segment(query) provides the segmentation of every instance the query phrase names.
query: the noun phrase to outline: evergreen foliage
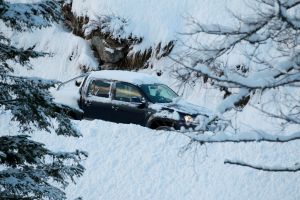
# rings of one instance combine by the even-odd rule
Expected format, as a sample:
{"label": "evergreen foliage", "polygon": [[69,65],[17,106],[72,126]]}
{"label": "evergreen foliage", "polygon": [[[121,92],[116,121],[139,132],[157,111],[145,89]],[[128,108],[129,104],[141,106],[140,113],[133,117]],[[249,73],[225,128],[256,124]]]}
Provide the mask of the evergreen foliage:
{"label": "evergreen foliage", "polygon": [[0,11],[1,19],[5,22],[7,26],[10,26],[16,30],[21,31],[28,30],[28,28],[37,27],[39,28],[43,27],[50,26],[53,21],[58,21],[61,19],[60,6],[56,1],[52,0],[48,0],[37,3],[28,4],[20,3],[13,3],[13,4],[0,0]]}
{"label": "evergreen foliage", "polygon": [[77,151],[72,153],[64,152],[55,153],[45,148],[43,144],[27,139],[30,137],[22,134],[17,136],[4,136],[0,137],[0,162],[8,167],[4,170],[0,171],[0,197],[4,199],[21,199],[25,198],[34,199],[40,199],[44,198],[51,199],[65,199],[65,195],[63,191],[49,183],[49,180],[56,182],[63,188],[67,186],[68,184],[67,178],[74,181],[74,177],[82,176],[84,170],[83,166],[79,164],[81,158],[87,156],[86,152]]}
{"label": "evergreen foliage", "polygon": [[[14,73],[13,65],[8,63],[18,63],[30,69],[30,59],[47,55],[46,53],[33,51],[34,47],[26,49],[18,48],[11,45],[9,40],[0,31],[0,109],[10,111],[12,115],[12,119],[20,123],[19,135],[8,136],[8,133],[1,133],[0,142],[0,163],[3,169],[0,173],[0,199],[66,199],[63,189],[68,185],[69,181],[73,181],[84,173],[84,167],[79,163],[83,158],[87,157],[87,153],[82,151],[70,152],[53,152],[48,149],[42,144],[31,140],[29,136],[25,134],[40,130],[51,132],[54,128],[54,124],[57,124],[55,131],[58,135],[72,136],[77,137],[81,136],[79,132],[73,127],[71,122],[67,115],[70,108],[54,103],[48,89],[56,83],[55,81],[15,76]],[[0,18],[6,25],[17,31],[28,31],[35,26],[39,28],[51,25],[52,22],[58,22],[61,18],[59,6],[55,1],[43,1],[33,4],[25,4],[19,3],[13,4],[0,0]]]}

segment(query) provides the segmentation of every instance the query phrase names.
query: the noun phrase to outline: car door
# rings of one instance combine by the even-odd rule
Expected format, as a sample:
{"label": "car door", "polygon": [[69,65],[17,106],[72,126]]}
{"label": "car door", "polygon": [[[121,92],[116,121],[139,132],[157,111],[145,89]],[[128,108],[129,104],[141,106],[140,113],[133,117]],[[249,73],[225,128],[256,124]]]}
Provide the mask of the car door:
{"label": "car door", "polygon": [[144,102],[143,104],[142,102],[143,96],[138,87],[132,84],[124,82],[116,82],[114,86],[114,90],[112,100],[112,109],[113,107],[112,116],[112,121],[119,123],[128,123],[139,124],[144,126],[145,125],[147,109]]}
{"label": "car door", "polygon": [[111,85],[112,85],[111,81],[106,80],[94,79],[95,80],[91,80],[87,89],[86,95],[83,100],[82,104],[82,108],[84,112],[84,117],[87,118],[96,119],[100,119],[110,121],[111,119],[112,106],[111,97]]}

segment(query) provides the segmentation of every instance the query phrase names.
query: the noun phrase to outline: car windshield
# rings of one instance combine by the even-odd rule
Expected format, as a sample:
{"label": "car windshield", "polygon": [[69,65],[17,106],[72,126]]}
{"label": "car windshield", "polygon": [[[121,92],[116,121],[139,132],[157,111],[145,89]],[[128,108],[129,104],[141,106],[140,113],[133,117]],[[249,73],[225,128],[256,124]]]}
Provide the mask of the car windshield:
{"label": "car windshield", "polygon": [[178,96],[175,92],[165,85],[161,84],[143,84],[145,85],[141,85],[141,88],[149,99],[150,99],[151,102],[156,103],[168,103],[172,102],[173,99],[178,97]]}

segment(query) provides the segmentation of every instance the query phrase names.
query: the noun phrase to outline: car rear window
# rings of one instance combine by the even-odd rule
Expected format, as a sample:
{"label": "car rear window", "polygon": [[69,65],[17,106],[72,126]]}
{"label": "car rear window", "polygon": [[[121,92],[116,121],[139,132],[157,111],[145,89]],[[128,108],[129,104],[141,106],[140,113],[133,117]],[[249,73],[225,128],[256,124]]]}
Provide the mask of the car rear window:
{"label": "car rear window", "polygon": [[101,80],[94,80],[90,83],[88,91],[88,95],[96,96],[100,97],[109,98],[110,88],[110,82]]}

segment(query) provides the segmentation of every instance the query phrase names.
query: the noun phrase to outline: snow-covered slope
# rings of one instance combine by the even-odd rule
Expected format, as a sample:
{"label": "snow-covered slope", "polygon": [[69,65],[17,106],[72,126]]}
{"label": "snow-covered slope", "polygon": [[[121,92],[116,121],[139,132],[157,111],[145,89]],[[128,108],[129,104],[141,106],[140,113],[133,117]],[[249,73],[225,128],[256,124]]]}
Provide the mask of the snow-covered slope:
{"label": "snow-covered slope", "polygon": [[[245,4],[241,1],[235,0],[221,0],[183,0],[174,2],[167,0],[152,0],[148,1],[128,0],[116,0],[110,1],[100,0],[90,0],[86,1],[78,0],[73,0],[72,10],[79,16],[88,16],[92,20],[93,20],[102,15],[112,15],[121,17],[125,19],[127,26],[124,27],[123,38],[131,34],[131,33],[136,36],[143,37],[143,41],[139,48],[143,48],[151,46],[160,42],[165,43],[178,38],[178,33],[186,30],[189,18],[192,17],[198,19],[202,22],[209,23],[217,23],[227,24],[232,23],[232,16],[227,12],[227,8],[240,7]],[[112,29],[119,27],[119,20],[112,21]]]}
{"label": "snow-covered slope", "polygon": [[260,164],[280,166],[290,166],[300,157],[299,142],[293,142],[289,144],[272,144],[268,143],[252,144],[227,144],[193,145],[190,149],[184,150],[189,141],[185,136],[174,132],[161,132],[134,125],[117,124],[95,120],[78,122],[78,126],[84,137],[80,139],[73,139],[51,135],[35,135],[34,139],[44,142],[52,149],[58,150],[83,149],[89,152],[89,157],[84,163],[86,171],[83,177],[79,179],[77,185],[70,185],[67,189],[68,198],[73,199],[81,195],[84,199],[95,200],[101,199],[118,200],[124,199],[131,200],[149,199],[164,200],[168,199],[191,200],[205,199],[210,200],[220,199],[237,200],[243,199],[256,200],[295,200],[300,198],[299,188],[300,182],[300,177],[298,173],[274,173],[257,171],[252,169],[227,165],[222,164],[225,159],[242,160],[256,164]]}
{"label": "snow-covered slope", "polygon": [[[66,81],[81,73],[84,65],[88,69],[95,69],[99,66],[96,60],[93,56],[93,53],[88,42],[66,30],[62,25],[54,24],[53,26],[41,29],[37,29],[27,32],[19,32],[13,31],[9,28],[5,28],[3,31],[11,41],[13,45],[18,47],[27,48],[35,46],[34,50],[49,53],[47,56],[35,59],[31,59],[30,63],[32,68],[30,71],[21,66],[16,68],[15,72],[17,75],[28,76],[35,76],[47,79],[53,79],[61,81]],[[0,22],[1,28],[6,26]]]}
{"label": "snow-covered slope", "polygon": [[[219,199],[238,200],[242,199],[257,200],[295,200],[300,198],[299,188],[300,182],[300,177],[298,173],[280,173],[262,172],[247,168],[228,165],[224,165],[224,160],[229,159],[274,166],[292,166],[300,155],[299,142],[294,142],[282,144],[267,143],[237,144],[224,144],[192,145],[188,149],[189,139],[178,132],[169,132],[157,131],[135,125],[116,124],[99,120],[88,121],[84,120],[74,122],[83,134],[83,138],[68,138],[42,132],[38,132],[33,135],[33,139],[44,143],[51,149],[57,151],[69,151],[79,149],[85,149],[90,155],[83,163],[86,169],[83,177],[79,178],[76,185],[72,184],[68,186],[66,192],[69,199],[74,199],[80,196],[85,199],[94,200],[102,199],[117,200],[125,199],[130,200],[151,199],[163,200],[167,199],[190,200],[206,199],[211,200]],[[0,117],[1,130],[10,130],[12,135],[17,124],[9,121],[9,113]]]}
{"label": "snow-covered slope", "polygon": [[[67,195],[71,199],[81,196],[88,200],[107,199],[111,200],[130,199],[155,199],[159,200],[172,199],[186,200],[195,199],[205,199],[210,200],[221,199],[230,200],[235,199],[264,200],[293,200],[300,199],[300,173],[276,173],[256,171],[251,169],[227,165],[223,163],[225,159],[242,160],[248,162],[273,166],[291,166],[299,162],[300,148],[300,142],[296,141],[284,144],[257,143],[249,144],[213,144],[193,147],[184,151],[185,145],[189,144],[189,139],[182,134],[170,132],[160,132],[133,125],[116,124],[99,120],[89,121],[84,120],[75,122],[84,136],[79,139],[68,138],[42,133],[38,133],[33,136],[36,140],[43,142],[50,148],[54,150],[68,150],[81,149],[89,152],[89,157],[84,163],[86,171],[83,177],[79,179],[77,185],[70,185],[67,189]],[[157,0],[144,1],[134,0],[74,0],[73,11],[79,15],[88,15],[92,18],[99,15],[116,15],[128,19],[127,35],[131,33],[144,38],[143,43],[138,48],[148,47],[161,42],[166,43],[179,37],[177,33],[185,31],[187,23],[184,17],[193,16],[205,23],[231,23],[230,16],[226,11],[226,6],[232,9],[239,9],[243,14],[243,3],[239,0],[185,0],[179,1]],[[26,70],[20,67],[16,71],[16,75],[33,76],[64,81],[81,73],[80,67],[84,66],[95,69],[98,65],[91,52],[89,42],[72,34],[61,25],[55,24],[51,27],[30,32],[16,33],[7,28],[2,31],[11,39],[13,44],[19,47],[29,47],[36,45],[34,50],[48,52],[52,55],[32,60],[32,70]],[[238,114],[234,126],[239,125],[237,129],[241,128],[251,130],[258,127],[273,130],[280,131],[280,125],[278,121],[267,118],[249,106],[242,114]],[[203,85],[197,85],[185,90],[182,94],[190,101],[214,110],[221,95]],[[172,63],[168,58],[160,60],[153,59],[154,69],[141,70],[145,73],[154,74],[159,70],[163,70],[162,80],[178,92],[180,83],[168,73]],[[8,115],[0,115],[0,130],[16,130],[17,124],[10,122]],[[29,0],[15,1],[14,2],[34,2]],[[175,52],[181,50],[174,48]]]}

